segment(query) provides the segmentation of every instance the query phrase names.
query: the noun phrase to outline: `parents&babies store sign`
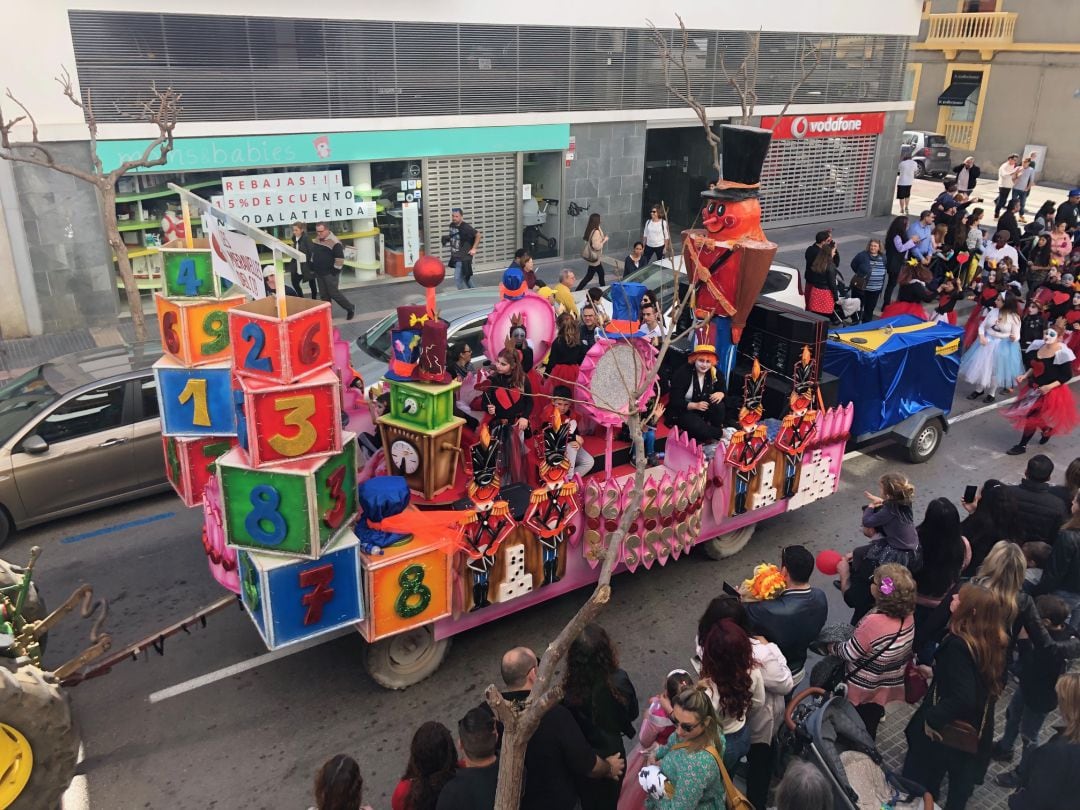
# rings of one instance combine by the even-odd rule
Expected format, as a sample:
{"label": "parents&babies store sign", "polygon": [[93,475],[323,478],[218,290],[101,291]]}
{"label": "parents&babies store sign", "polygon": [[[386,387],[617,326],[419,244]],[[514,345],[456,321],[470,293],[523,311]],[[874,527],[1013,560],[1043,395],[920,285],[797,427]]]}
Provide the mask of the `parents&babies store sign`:
{"label": "parents&babies store sign", "polygon": [[212,198],[213,204],[248,224],[258,227],[287,225],[293,222],[339,221],[375,217],[375,201],[355,198],[352,188],[344,185],[341,170],[280,173],[242,176],[227,176],[222,178],[222,194]]}

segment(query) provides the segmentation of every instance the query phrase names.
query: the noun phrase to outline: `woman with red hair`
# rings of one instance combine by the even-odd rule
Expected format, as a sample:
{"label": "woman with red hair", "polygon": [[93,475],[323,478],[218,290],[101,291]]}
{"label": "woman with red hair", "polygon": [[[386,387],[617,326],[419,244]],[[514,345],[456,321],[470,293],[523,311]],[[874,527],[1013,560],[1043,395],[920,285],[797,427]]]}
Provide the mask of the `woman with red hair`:
{"label": "woman with red hair", "polygon": [[725,618],[716,623],[707,633],[701,647],[701,681],[714,705],[721,722],[721,729],[725,737],[724,764],[730,772],[739,760],[750,751],[751,736],[747,718],[752,708],[763,707],[765,699],[764,681],[758,668],[754,666],[750,637],[734,620]]}

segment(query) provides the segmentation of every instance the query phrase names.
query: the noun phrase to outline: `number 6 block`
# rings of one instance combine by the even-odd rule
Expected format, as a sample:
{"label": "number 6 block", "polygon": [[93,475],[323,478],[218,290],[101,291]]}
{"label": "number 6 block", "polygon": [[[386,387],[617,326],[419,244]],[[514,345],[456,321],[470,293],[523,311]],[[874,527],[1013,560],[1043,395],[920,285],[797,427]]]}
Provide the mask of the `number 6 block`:
{"label": "number 6 block", "polygon": [[163,357],[154,363],[154,374],[157,385],[162,434],[166,436],[225,436],[236,435],[236,414],[231,391],[231,366],[227,363],[211,364],[189,369],[168,357]]}
{"label": "number 6 block", "polygon": [[246,301],[245,296],[232,296],[217,300],[211,299],[170,299],[156,292],[155,300],[162,343],[166,353],[183,365],[192,367],[229,359],[229,342],[228,311]]}
{"label": "number 6 block", "polygon": [[236,445],[236,437],[188,437],[162,436],[163,446],[166,462],[166,471],[168,479],[186,506],[192,507],[202,503],[204,490],[211,475],[217,458]]}
{"label": "number 6 block", "polygon": [[243,394],[248,462],[255,467],[340,452],[342,447],[340,380],[332,370],[324,371],[288,385],[242,377],[237,377]]}
{"label": "number 6 block", "polygon": [[291,560],[243,551],[238,552],[238,561],[242,602],[267,646],[273,649],[326,633],[338,628],[361,621],[364,617],[360,581],[356,538],[350,533],[339,541],[318,560]]}
{"label": "number 6 block", "polygon": [[229,326],[237,375],[286,384],[330,368],[332,361],[332,320],[329,302],[293,297],[285,297],[287,317],[283,320],[278,317],[276,299],[270,297],[243,304],[230,310]]}
{"label": "number 6 block", "polygon": [[240,449],[233,449],[218,460],[218,466],[222,495],[225,536],[229,545],[266,554],[315,559],[344,532],[349,534],[357,506],[356,494],[355,435],[347,434],[343,450],[329,457],[311,458],[267,468],[250,468]]}

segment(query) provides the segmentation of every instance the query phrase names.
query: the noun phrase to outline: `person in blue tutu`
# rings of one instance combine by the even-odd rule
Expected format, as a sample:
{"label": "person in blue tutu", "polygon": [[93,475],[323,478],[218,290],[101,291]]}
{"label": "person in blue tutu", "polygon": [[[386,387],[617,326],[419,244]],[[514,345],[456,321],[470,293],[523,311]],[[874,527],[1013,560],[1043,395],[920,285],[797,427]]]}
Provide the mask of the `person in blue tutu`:
{"label": "person in blue tutu", "polygon": [[997,297],[992,308],[983,319],[978,330],[978,342],[964,355],[959,371],[962,378],[974,386],[974,391],[967,398],[973,400],[983,396],[986,403],[993,402],[999,388],[1011,393],[1015,380],[1024,370],[1019,343],[1021,322],[1020,299],[1012,292],[1004,292]]}

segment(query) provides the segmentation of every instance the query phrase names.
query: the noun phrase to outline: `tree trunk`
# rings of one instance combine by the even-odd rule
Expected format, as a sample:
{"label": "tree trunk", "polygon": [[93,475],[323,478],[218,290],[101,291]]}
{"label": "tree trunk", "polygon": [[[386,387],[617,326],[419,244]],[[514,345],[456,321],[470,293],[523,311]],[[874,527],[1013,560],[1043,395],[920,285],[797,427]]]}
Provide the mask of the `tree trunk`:
{"label": "tree trunk", "polygon": [[123,283],[124,290],[132,320],[136,341],[145,341],[149,338],[139,290],[128,254],[128,249],[118,229],[118,222],[116,216],[115,187],[110,183],[108,188],[99,187],[99,192],[107,240],[116,258],[117,271]]}
{"label": "tree trunk", "polygon": [[518,810],[523,793],[524,781],[524,757],[528,742],[521,733],[504,734],[501,745],[499,771],[497,789],[494,805],[495,810]]}

